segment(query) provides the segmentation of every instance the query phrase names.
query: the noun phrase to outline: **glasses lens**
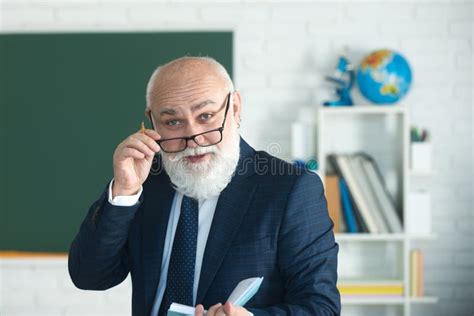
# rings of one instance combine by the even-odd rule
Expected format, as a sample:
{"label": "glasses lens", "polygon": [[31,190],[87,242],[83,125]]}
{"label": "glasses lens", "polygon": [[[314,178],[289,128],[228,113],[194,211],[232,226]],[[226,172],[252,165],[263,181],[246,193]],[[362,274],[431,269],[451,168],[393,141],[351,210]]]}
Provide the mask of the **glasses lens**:
{"label": "glasses lens", "polygon": [[160,145],[162,149],[166,152],[170,153],[182,151],[186,148],[186,141],[183,139],[176,139],[174,140],[167,140],[160,142]]}
{"label": "glasses lens", "polygon": [[222,135],[221,131],[217,130],[218,131],[212,131],[199,135],[194,138],[196,143],[200,146],[210,146],[219,143],[222,139]]}

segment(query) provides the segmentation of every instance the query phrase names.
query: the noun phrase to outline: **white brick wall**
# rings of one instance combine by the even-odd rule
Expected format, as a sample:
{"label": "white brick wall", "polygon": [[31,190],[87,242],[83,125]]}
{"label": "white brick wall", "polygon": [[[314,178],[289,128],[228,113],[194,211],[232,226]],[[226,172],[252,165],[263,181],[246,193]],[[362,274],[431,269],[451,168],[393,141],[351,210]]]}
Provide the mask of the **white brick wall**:
{"label": "white brick wall", "polygon": [[[120,30],[235,30],[235,68],[236,86],[243,92],[244,100],[242,134],[257,149],[265,149],[268,144],[279,142],[282,149],[278,156],[289,158],[289,124],[297,115],[295,108],[311,105],[325,94],[327,86],[322,77],[334,67],[337,55],[345,44],[350,47],[354,56],[358,58],[372,49],[387,47],[401,51],[411,63],[414,73],[414,85],[405,102],[410,105],[412,122],[432,130],[435,154],[433,163],[437,172],[432,179],[433,225],[440,238],[420,245],[426,250],[426,286],[428,292],[440,297],[439,304],[415,307],[415,315],[470,315],[474,314],[473,201],[473,105],[472,101],[473,17],[473,3],[468,1],[369,1],[324,2],[320,1],[240,1],[92,0],[4,0],[0,6],[0,32],[14,32]],[[128,315],[130,310],[130,282],[106,292],[85,292],[74,289],[68,278],[66,260],[7,260],[0,263],[1,280],[0,315]]]}
{"label": "white brick wall", "polygon": [[82,291],[75,288],[69,276],[66,257],[57,259],[26,259],[4,260],[0,261],[1,282],[0,295],[0,315],[36,315],[53,316],[58,315],[62,316],[107,315],[130,315],[131,307],[131,283],[129,278],[119,285],[108,291],[99,292],[93,291]]}

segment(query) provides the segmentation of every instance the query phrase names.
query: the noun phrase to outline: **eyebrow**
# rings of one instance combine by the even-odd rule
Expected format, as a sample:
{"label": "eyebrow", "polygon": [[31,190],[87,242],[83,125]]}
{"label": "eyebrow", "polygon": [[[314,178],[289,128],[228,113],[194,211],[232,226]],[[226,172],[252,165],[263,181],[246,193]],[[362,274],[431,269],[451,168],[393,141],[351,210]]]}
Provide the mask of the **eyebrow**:
{"label": "eyebrow", "polygon": [[[206,100],[204,101],[199,103],[191,107],[191,111],[194,112],[210,104],[215,104],[215,102],[211,100]],[[176,115],[178,111],[177,112],[175,108],[163,108],[160,112],[160,116],[167,115]]]}

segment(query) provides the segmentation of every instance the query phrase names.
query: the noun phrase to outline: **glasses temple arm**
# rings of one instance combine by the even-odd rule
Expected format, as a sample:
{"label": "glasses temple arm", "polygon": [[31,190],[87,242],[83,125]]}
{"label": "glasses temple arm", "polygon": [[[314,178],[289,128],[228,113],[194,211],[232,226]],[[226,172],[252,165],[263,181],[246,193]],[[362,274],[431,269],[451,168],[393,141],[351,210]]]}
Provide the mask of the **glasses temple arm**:
{"label": "glasses temple arm", "polygon": [[221,127],[222,129],[224,126],[226,121],[228,110],[230,106],[230,101],[232,94],[232,92],[229,92],[228,97],[228,99],[226,109],[224,115],[224,120]]}

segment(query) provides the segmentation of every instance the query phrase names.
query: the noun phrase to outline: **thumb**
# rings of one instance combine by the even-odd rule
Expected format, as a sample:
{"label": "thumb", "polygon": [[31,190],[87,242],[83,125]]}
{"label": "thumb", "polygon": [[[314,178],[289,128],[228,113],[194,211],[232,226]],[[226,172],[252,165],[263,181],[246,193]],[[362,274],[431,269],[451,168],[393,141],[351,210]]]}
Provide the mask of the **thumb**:
{"label": "thumb", "polygon": [[203,305],[199,304],[198,304],[195,309],[195,316],[202,316],[204,313],[204,309]]}
{"label": "thumb", "polygon": [[232,315],[235,311],[234,305],[232,303],[228,302],[226,302],[223,307],[226,314],[227,315]]}

